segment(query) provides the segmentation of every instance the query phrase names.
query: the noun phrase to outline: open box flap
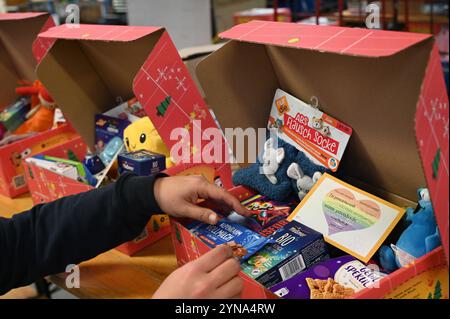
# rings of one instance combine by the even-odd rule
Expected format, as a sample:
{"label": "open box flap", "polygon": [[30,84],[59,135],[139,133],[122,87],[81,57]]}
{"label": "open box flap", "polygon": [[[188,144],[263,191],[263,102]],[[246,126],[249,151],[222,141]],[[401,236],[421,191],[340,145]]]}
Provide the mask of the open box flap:
{"label": "open box flap", "polygon": [[252,22],[238,25],[220,34],[220,37],[234,40],[296,48],[301,48],[333,53],[371,57],[380,57],[395,54],[426,39],[431,37],[431,35],[418,33],[396,32],[380,30],[356,28],[350,28],[330,26],[320,26],[300,24],[263,21],[250,21]]}
{"label": "open box flap", "polygon": [[134,41],[164,28],[161,27],[149,26],[134,26],[126,27],[122,26],[104,25],[76,24],[66,24],[49,29],[38,36],[44,38],[46,38],[80,40],[115,41],[122,42]]}
{"label": "open box flap", "polygon": [[448,263],[449,257],[449,144],[449,100],[446,91],[446,86],[442,71],[439,52],[436,44],[431,54],[417,107],[415,119],[415,127],[417,142],[422,160],[425,175],[437,221],[439,225],[440,233],[446,256]]}
{"label": "open box flap", "polygon": [[[438,54],[433,37],[408,34],[413,40],[401,50],[397,47],[393,54],[376,58],[317,51],[307,48],[279,46],[279,44],[247,42],[234,28],[224,35],[240,40],[232,40],[200,62],[197,68],[197,75],[206,95],[222,127],[229,128],[266,127],[274,93],[278,87],[306,102],[316,96],[321,110],[351,126],[354,132],[342,161],[340,170],[344,172],[351,184],[360,181],[370,185],[371,192],[401,206],[408,206],[412,202],[417,202],[417,188],[428,186],[435,205],[437,219],[442,233],[444,247],[448,250],[448,171],[442,163],[439,173],[443,175],[439,199],[426,171],[432,167],[430,158],[422,160],[418,150],[421,135],[425,136],[427,141],[431,138],[429,126],[423,126],[422,132],[416,131],[418,120],[416,110],[426,96],[427,103],[440,101],[442,108],[447,110],[440,124],[444,135],[447,122],[447,135],[441,142],[441,161],[448,163],[448,100]],[[322,30],[321,26],[307,26],[311,39]],[[433,145],[431,153],[436,158],[437,147]],[[423,142],[422,150],[429,145]]]}
{"label": "open box flap", "polygon": [[[36,72],[39,78],[76,129],[90,147],[94,146],[94,120],[95,114],[104,112],[124,101],[133,97],[133,79],[164,31],[163,29],[154,27],[132,28],[121,26],[99,26],[100,31],[96,30],[95,26],[87,25],[71,26],[63,25],[50,29],[46,32],[39,34],[39,40],[53,40],[37,66]],[[130,29],[135,30],[140,30],[132,33]]]}
{"label": "open box flap", "polygon": [[21,13],[0,13],[0,21],[13,20],[20,20],[38,17],[39,16],[48,15],[48,13],[46,12],[25,12]]}
{"label": "open box flap", "polygon": [[54,24],[53,20],[48,13],[39,12],[37,13],[14,13],[0,14],[0,83],[2,83],[2,90],[0,90],[0,106],[4,106],[9,104],[14,101],[17,97],[15,90],[21,80],[34,81],[36,77],[35,72],[36,61],[33,55],[32,46],[39,32],[45,30]]}
{"label": "open box flap", "polygon": [[[180,140],[171,138],[171,133],[174,128],[186,128],[193,136],[193,127],[201,127],[201,133],[209,127],[218,128],[168,34],[162,27],[102,26],[80,25],[79,28],[72,26],[62,26],[53,28],[39,35],[39,42],[47,51],[41,54],[42,58],[37,68],[38,76],[68,118],[90,147],[94,145],[94,114],[101,113],[134,96],[138,99],[169,149]],[[231,166],[221,158],[219,163],[212,163],[226,188],[231,186]],[[191,156],[201,151],[203,145],[190,144]],[[222,137],[219,142],[224,157],[229,153]],[[158,113],[158,106],[169,101],[165,114]],[[200,125],[194,125],[193,119],[200,121]]]}

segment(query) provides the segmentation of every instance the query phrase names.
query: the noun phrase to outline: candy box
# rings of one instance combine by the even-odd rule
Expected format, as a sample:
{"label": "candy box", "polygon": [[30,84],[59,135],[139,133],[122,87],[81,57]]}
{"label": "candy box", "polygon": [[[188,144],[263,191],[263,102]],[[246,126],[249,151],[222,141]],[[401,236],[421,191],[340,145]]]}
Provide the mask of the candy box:
{"label": "candy box", "polygon": [[350,297],[356,292],[374,285],[386,275],[378,271],[378,266],[375,264],[366,265],[349,255],[335,258],[320,262],[293,277],[271,287],[270,290],[280,297],[288,299],[338,299]]}
{"label": "candy box", "polygon": [[154,174],[163,171],[166,167],[166,160],[165,156],[161,154],[155,153],[145,150],[137,150],[139,151],[129,152],[123,153],[118,156],[119,169],[119,173],[126,171],[132,172],[138,175],[142,176]]}
{"label": "candy box", "polygon": [[253,230],[258,232],[282,220],[287,218],[295,207],[297,206],[298,202],[294,200],[287,202],[279,202],[271,200],[265,196],[258,194],[240,203],[253,213],[251,216],[245,220],[246,226]]}
{"label": "candy box", "polygon": [[322,260],[329,258],[325,243],[322,234],[315,231],[295,221],[293,221],[277,231],[269,237],[270,243],[264,247],[242,264],[242,269],[249,277],[254,279],[266,287],[270,287],[293,276],[314,264]]}
{"label": "candy box", "polygon": [[123,132],[126,127],[132,122],[126,119],[122,119],[102,114],[95,114],[95,145],[98,146],[98,151],[104,150],[103,148],[112,138],[116,136],[122,138],[123,138]]}
{"label": "candy box", "polygon": [[67,163],[51,161],[42,157],[34,156],[36,157],[29,157],[24,160],[28,163],[31,163],[35,165],[49,170],[59,175],[67,177],[77,181],[79,175],[76,167]]}
{"label": "candy box", "polygon": [[252,255],[265,246],[270,240],[250,230],[239,224],[228,221],[226,218],[219,220],[217,224],[211,225],[200,222],[194,222],[187,227],[191,232],[210,247],[213,248],[219,245],[226,244],[232,248],[234,256],[243,261],[247,260]]}
{"label": "candy box", "polygon": [[265,237],[267,237],[271,235],[275,232],[283,227],[289,223],[290,222],[286,219],[283,219],[279,221],[259,231],[258,233]]}
{"label": "candy box", "polygon": [[15,102],[11,105],[3,110],[0,114],[0,125],[4,126],[8,131],[13,132],[26,120],[26,115],[30,108],[30,103],[29,99],[25,98],[20,98]]}

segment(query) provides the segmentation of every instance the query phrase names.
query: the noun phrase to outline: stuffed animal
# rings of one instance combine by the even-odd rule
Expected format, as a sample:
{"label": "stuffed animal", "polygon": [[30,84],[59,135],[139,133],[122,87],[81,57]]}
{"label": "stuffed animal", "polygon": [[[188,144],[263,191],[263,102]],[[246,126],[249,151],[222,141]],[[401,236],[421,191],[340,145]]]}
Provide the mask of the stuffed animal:
{"label": "stuffed animal", "polygon": [[266,195],[269,199],[277,201],[282,201],[292,195],[292,189],[290,179],[287,175],[287,168],[294,160],[298,152],[296,148],[290,144],[278,138],[278,147],[274,149],[274,141],[269,138],[264,145],[264,150],[262,155],[256,162],[249,166],[236,171],[233,176],[233,183],[236,185],[243,185],[253,188],[261,194]]}
{"label": "stuffed animal", "polygon": [[[26,115],[27,120],[14,131],[14,134],[24,134],[30,132],[43,132],[52,128],[54,121],[54,115],[56,104],[48,92],[39,81],[35,81],[32,87],[21,87],[16,89],[16,93],[23,95],[30,95],[32,101],[31,105],[32,109]],[[38,102],[36,102],[36,97],[37,95]]]}
{"label": "stuffed animal", "polygon": [[312,188],[317,181],[319,180],[323,173],[316,171],[312,177],[305,175],[302,170],[300,166],[296,163],[292,163],[287,169],[287,173],[288,177],[289,177],[295,181],[295,186],[300,202]]}
{"label": "stuffed animal", "polygon": [[379,249],[380,264],[385,272],[391,272],[411,261],[424,255],[436,248],[441,244],[440,237],[432,206],[429,195],[428,189],[422,188],[418,190],[419,201],[416,210],[408,208],[406,212],[406,221],[410,223],[400,236],[396,244],[389,247],[384,245]]}
{"label": "stuffed animal", "polygon": [[170,153],[161,138],[149,117],[143,117],[127,126],[124,131],[124,141],[127,151],[130,152],[139,150],[144,149],[156,153],[163,154],[166,158],[166,169],[174,165],[170,157]]}
{"label": "stuffed animal", "polygon": [[263,161],[261,168],[261,171],[273,185],[277,183],[277,179],[275,175],[279,167],[285,156],[284,149],[280,147],[276,149],[274,147],[274,138],[269,138],[264,145],[264,152],[262,157]]}

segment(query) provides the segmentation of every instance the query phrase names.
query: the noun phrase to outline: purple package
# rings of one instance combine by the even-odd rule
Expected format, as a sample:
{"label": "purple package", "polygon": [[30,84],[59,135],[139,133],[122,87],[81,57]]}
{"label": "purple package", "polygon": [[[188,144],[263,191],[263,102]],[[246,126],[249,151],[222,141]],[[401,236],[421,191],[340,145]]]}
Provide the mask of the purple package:
{"label": "purple package", "polygon": [[293,277],[271,287],[270,290],[278,296],[287,299],[341,299],[349,297],[358,291],[374,284],[386,275],[378,271],[379,267],[375,264],[366,265],[350,255],[346,255],[341,257],[330,259],[310,267],[306,270]]}

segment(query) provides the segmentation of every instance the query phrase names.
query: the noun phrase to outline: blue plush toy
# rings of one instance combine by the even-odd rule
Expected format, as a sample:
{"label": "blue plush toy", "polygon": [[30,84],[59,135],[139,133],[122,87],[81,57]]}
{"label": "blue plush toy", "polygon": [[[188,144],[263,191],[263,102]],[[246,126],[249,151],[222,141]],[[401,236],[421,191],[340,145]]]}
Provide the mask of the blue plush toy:
{"label": "blue plush toy", "polygon": [[305,154],[290,144],[281,139],[277,139],[279,145],[275,147],[275,141],[271,136],[266,142],[264,146],[264,151],[261,158],[254,164],[246,168],[238,170],[233,176],[233,183],[236,185],[244,185],[253,188],[261,194],[267,196],[272,200],[281,201],[288,199],[294,193],[298,195],[301,201],[317,180],[326,169],[319,165],[314,164]]}
{"label": "blue plush toy", "polygon": [[401,259],[411,257],[418,258],[426,254],[436,248],[441,244],[440,237],[431,202],[429,196],[428,189],[422,188],[418,190],[419,202],[415,212],[412,208],[408,208],[406,214],[406,220],[411,223],[403,232],[395,245],[391,245],[392,248],[384,245],[379,249],[380,264],[385,272],[391,272],[402,266]]}
{"label": "blue plush toy", "polygon": [[233,183],[236,185],[242,185],[250,187],[273,200],[282,201],[289,197],[292,193],[291,183],[290,179],[287,175],[287,167],[293,162],[298,151],[295,147],[278,138],[278,146],[275,147],[274,138],[269,138],[264,145],[264,151],[262,157],[262,161],[258,158],[256,163],[235,172],[233,176]]}

